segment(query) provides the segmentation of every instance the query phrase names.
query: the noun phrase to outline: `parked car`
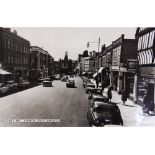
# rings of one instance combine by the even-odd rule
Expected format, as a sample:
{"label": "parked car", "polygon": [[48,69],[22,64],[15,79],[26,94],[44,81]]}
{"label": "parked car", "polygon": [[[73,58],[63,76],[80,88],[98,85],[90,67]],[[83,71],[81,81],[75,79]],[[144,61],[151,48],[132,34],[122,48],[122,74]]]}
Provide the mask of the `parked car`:
{"label": "parked car", "polygon": [[89,92],[88,101],[92,96],[93,95],[102,95],[102,89],[100,88],[91,88],[91,90]]}
{"label": "parked car", "polygon": [[70,79],[70,80],[67,81],[66,86],[67,87],[75,87],[75,81]]}
{"label": "parked car", "polygon": [[109,101],[107,97],[101,95],[95,94],[90,94],[88,97],[88,102],[90,106],[94,104],[94,102],[98,101],[99,102],[103,102],[108,103]]}
{"label": "parked car", "polygon": [[95,126],[100,127],[98,126],[113,125],[123,125],[123,122],[120,111],[117,105],[116,104],[112,104],[108,103],[95,101],[93,105],[88,107],[87,117],[88,121],[91,126]]}
{"label": "parked car", "polygon": [[8,93],[9,89],[9,87],[4,85],[4,83],[0,83],[0,95]]}
{"label": "parked car", "polygon": [[84,79],[83,82],[83,87],[86,88],[84,87],[88,84],[86,83],[91,83],[90,79]]}
{"label": "parked car", "polygon": [[38,81],[38,83],[42,84],[44,80],[44,78],[39,78]]}
{"label": "parked car", "polygon": [[7,81],[7,82],[6,86],[9,87],[9,91],[12,91],[10,92],[15,91],[18,89],[18,84],[16,82],[12,81]]}
{"label": "parked car", "polygon": [[86,93],[89,93],[91,90],[91,88],[95,88],[95,85],[91,83],[87,83],[87,86],[86,84],[85,89]]}
{"label": "parked car", "polygon": [[22,81],[18,83],[18,87],[21,88],[26,88],[30,86],[30,82],[27,80],[22,80]]}
{"label": "parked car", "polygon": [[63,76],[61,80],[63,82],[67,82],[68,80],[68,76]]}
{"label": "parked car", "polygon": [[48,87],[46,86],[51,87],[52,87],[52,80],[49,78],[45,78],[43,82],[43,87]]}

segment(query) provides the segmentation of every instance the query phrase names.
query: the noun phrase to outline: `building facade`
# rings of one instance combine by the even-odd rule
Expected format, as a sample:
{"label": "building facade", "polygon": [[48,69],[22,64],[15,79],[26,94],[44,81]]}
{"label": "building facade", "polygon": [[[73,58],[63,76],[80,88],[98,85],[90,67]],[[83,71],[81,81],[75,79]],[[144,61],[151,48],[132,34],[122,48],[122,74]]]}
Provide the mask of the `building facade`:
{"label": "building facade", "polygon": [[21,79],[28,79],[29,73],[29,64],[30,46],[30,42],[27,40],[19,36],[15,30],[12,33],[10,28],[2,28],[1,26],[0,31],[0,60],[1,68],[7,71],[12,73],[12,79],[17,82]]}
{"label": "building facade", "polygon": [[49,53],[41,48],[37,46],[31,46],[30,49],[30,58],[29,56],[30,62],[29,64],[30,68],[30,74],[29,79],[32,81],[37,80],[39,78],[44,78],[48,76],[49,66]]}
{"label": "building facade", "polygon": [[149,90],[149,94],[151,101],[155,103],[155,97],[154,99],[155,89],[155,28],[137,28],[136,34],[136,38],[138,42],[137,51],[137,59],[138,63],[137,72],[137,77],[135,81],[136,85],[136,91],[135,100],[136,102],[138,98],[143,97],[146,90]]}
{"label": "building facade", "polygon": [[[124,35],[120,35],[122,36],[116,40],[112,42],[112,59],[111,70],[112,78],[111,83],[112,81],[112,86],[115,88],[113,89],[118,91],[118,93],[122,93],[122,89],[125,87],[130,87],[129,90],[132,91],[133,91],[134,78],[135,74],[135,68],[131,71],[128,67],[129,62],[134,62],[137,58],[136,50],[137,46],[137,42],[136,39],[126,39],[125,40]],[[125,85],[129,84],[128,85],[128,86]]]}

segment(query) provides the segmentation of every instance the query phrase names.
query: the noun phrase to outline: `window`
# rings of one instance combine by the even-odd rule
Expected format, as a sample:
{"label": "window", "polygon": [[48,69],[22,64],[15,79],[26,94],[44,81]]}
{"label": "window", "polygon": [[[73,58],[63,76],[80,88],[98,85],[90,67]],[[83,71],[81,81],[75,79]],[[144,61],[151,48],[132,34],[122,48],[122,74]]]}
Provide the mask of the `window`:
{"label": "window", "polygon": [[10,49],[10,41],[8,39],[8,49]]}

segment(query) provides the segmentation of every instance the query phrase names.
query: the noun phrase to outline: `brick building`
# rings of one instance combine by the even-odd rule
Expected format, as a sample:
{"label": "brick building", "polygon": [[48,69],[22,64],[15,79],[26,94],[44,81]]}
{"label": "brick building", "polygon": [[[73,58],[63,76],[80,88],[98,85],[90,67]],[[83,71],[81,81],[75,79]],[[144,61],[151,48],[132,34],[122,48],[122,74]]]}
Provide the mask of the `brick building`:
{"label": "brick building", "polygon": [[12,73],[12,80],[17,81],[22,78],[22,79],[26,79],[28,78],[29,70],[29,62],[30,46],[30,42],[27,40],[19,36],[15,30],[12,32],[10,28],[4,28],[0,27],[0,65],[2,69]]}
{"label": "brick building", "polygon": [[30,49],[30,58],[29,56],[30,61],[29,65],[30,69],[30,77],[29,75],[30,80],[35,80],[39,78],[44,78],[48,76],[49,74],[49,69],[53,66],[50,67],[50,66],[54,60],[53,57],[50,56],[48,52],[41,48],[37,46],[31,46]]}

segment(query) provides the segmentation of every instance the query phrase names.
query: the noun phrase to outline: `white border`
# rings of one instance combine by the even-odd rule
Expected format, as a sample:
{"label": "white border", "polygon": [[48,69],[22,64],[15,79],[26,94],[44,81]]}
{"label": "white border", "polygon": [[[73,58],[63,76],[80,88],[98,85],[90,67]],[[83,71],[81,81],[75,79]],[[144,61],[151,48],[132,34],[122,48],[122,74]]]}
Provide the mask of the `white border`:
{"label": "white border", "polygon": [[[110,0],[106,1],[102,0],[77,0],[79,1],[71,0],[46,0],[42,1],[36,0],[6,0],[0,3],[0,22],[1,26],[16,27],[52,27],[117,27],[126,27],[149,26],[155,26],[154,13],[154,5],[153,0],[142,1],[138,0]],[[1,128],[0,131],[0,154],[32,155],[30,154],[36,155],[45,154],[43,155],[54,154],[80,155],[83,154],[117,154],[121,155],[128,154],[152,154],[154,151],[154,128],[144,128],[139,128]]]}

